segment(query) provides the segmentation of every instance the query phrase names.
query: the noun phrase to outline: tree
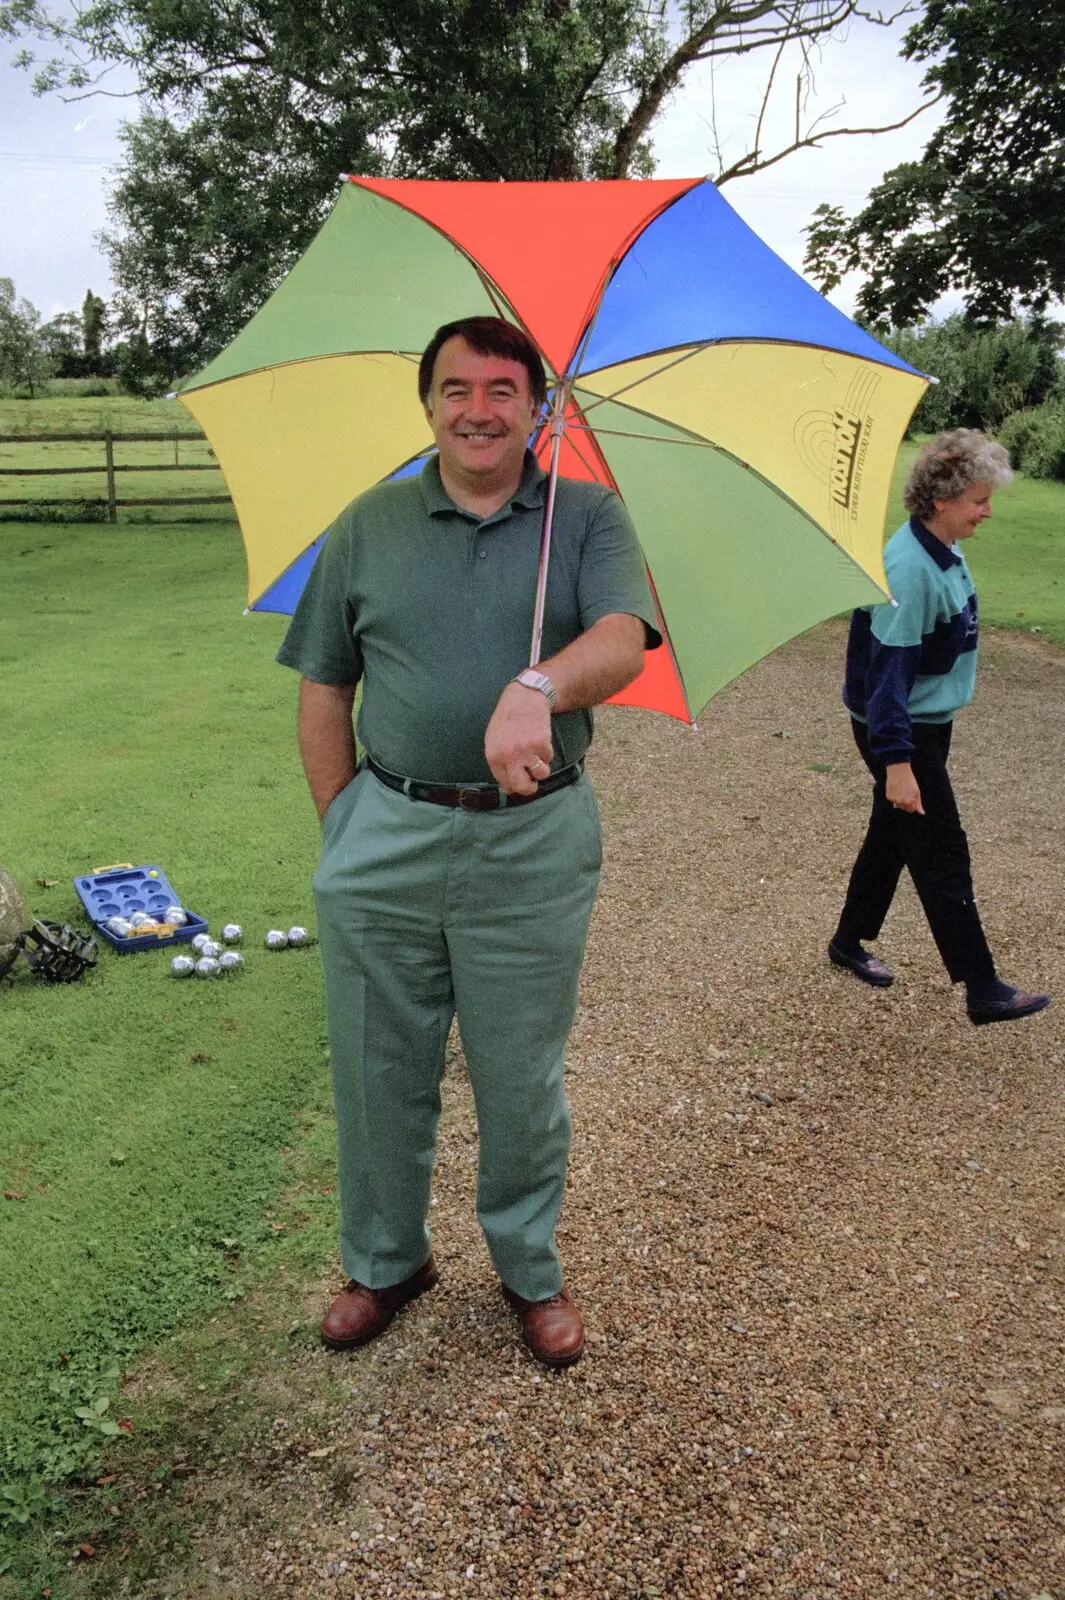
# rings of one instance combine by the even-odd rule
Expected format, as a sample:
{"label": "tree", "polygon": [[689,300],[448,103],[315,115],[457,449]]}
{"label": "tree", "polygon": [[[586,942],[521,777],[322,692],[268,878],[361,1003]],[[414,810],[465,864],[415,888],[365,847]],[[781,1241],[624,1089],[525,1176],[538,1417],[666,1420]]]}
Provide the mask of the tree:
{"label": "tree", "polygon": [[28,387],[31,399],[51,374],[51,362],[39,336],[40,314],[28,300],[18,297],[12,279],[0,278],[0,384],[16,387]]}
{"label": "tree", "polygon": [[1062,377],[1060,353],[1065,342],[1065,328],[1037,314],[998,325],[978,325],[958,313],[911,329],[895,330],[884,336],[886,343],[912,365],[939,378],[926,392],[912,422],[913,431],[935,433],[954,427],[974,427],[997,433],[1007,418],[1019,410],[1037,407],[1058,392]]}
{"label": "tree", "polygon": [[132,75],[146,110],[127,130],[125,159],[113,197],[110,248],[123,330],[149,340],[173,375],[206,358],[244,322],[309,242],[336,190],[339,171],[484,180],[638,176],[651,170],[648,136],[659,113],[695,63],[762,51],[770,65],[769,88],[783,86],[789,51],[796,63],[796,118],[782,149],[763,148],[764,106],[751,145],[719,178],[758,172],[792,150],[848,131],[803,119],[803,93],[815,44],[855,19],[880,20],[854,0],[472,0],[236,0],[224,6],[201,0],[94,0],[65,21],[51,17],[37,0],[0,0],[0,35],[32,35],[77,53],[36,62],[28,49],[20,59],[37,70],[36,86],[86,94],[102,91],[107,70],[118,65]]}
{"label": "tree", "polygon": [[929,0],[923,17],[908,31],[902,53],[914,60],[931,62],[924,84],[948,97],[947,115],[919,160],[889,170],[858,215],[848,218],[838,206],[821,205],[808,232],[807,267],[826,293],[848,272],[858,270],[869,274],[857,300],[865,318],[903,324],[917,322],[942,293],[960,289],[971,317],[993,320],[1008,316],[1016,303],[1040,311],[1065,294],[1065,8],[1056,0],[972,0],[968,3]]}
{"label": "tree", "polygon": [[56,375],[62,378],[80,377],[85,374],[81,318],[76,313],[65,312],[58,314],[39,328],[38,337]]}
{"label": "tree", "polygon": [[97,377],[102,374],[104,366],[102,343],[106,328],[106,303],[89,288],[82,303],[81,322],[83,356],[87,373]]}

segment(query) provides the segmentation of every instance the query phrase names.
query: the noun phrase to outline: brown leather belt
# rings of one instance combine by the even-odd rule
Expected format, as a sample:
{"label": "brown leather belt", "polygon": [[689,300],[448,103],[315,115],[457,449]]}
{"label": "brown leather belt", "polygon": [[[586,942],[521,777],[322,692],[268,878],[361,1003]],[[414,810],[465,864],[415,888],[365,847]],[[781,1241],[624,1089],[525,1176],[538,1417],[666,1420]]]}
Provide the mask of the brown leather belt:
{"label": "brown leather belt", "polygon": [[409,799],[475,812],[512,808],[527,804],[573,784],[583,773],[583,760],[551,774],[538,784],[537,792],[529,795],[507,794],[496,786],[459,786],[435,785],[402,777],[382,767],[368,755],[364,759],[366,766],[381,783],[392,790],[405,794]]}

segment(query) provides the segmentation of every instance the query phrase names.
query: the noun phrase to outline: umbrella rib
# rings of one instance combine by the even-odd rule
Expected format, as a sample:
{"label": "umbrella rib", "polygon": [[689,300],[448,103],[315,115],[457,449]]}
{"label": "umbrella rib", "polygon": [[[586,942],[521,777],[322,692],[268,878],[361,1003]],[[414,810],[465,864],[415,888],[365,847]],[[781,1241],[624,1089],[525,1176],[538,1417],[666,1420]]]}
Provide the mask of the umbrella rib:
{"label": "umbrella rib", "polygon": [[661,435],[646,434],[602,427],[593,428],[587,425],[570,421],[566,425],[568,430],[586,431],[594,435],[605,435],[635,439],[658,444],[677,444],[709,449],[737,460],[729,451],[711,441],[695,438],[666,437]]}
{"label": "umbrella rib", "polygon": [[707,349],[717,341],[708,340],[689,348],[679,355],[650,372],[643,374],[609,394],[598,397],[587,406],[582,406],[582,412],[586,414],[604,403],[615,400],[620,396],[643,383],[647,382]]}
{"label": "umbrella rib", "polygon": [[[477,274],[486,293],[491,301],[500,320],[508,321],[504,308],[506,306],[517,317],[517,312],[505,302],[492,281],[472,256],[467,255]],[[528,330],[519,318],[520,327],[528,334]]]}

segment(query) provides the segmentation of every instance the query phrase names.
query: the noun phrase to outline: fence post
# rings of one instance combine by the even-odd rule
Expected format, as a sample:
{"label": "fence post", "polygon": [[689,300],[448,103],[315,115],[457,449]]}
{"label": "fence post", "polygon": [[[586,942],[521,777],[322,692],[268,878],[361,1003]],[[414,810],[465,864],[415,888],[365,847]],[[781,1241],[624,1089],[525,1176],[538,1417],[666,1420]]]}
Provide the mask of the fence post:
{"label": "fence post", "polygon": [[107,484],[108,516],[109,524],[117,525],[116,491],[115,487],[113,439],[111,431],[107,430],[105,434],[105,441]]}

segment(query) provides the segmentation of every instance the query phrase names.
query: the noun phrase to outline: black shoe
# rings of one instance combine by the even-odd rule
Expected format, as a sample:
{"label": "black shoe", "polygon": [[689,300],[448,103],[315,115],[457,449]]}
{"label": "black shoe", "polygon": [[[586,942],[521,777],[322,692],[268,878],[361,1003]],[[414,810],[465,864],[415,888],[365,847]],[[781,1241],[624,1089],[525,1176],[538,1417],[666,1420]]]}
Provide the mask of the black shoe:
{"label": "black shoe", "polygon": [[1006,997],[967,1006],[969,1021],[975,1026],[1019,1019],[1038,1013],[1049,1006],[1051,998],[1050,994],[1031,994],[1014,988]]}
{"label": "black shoe", "polygon": [[828,947],[828,955],[831,962],[836,966],[850,971],[865,983],[878,988],[885,988],[893,984],[894,976],[888,967],[877,958],[857,945],[852,949],[845,949],[833,938]]}

